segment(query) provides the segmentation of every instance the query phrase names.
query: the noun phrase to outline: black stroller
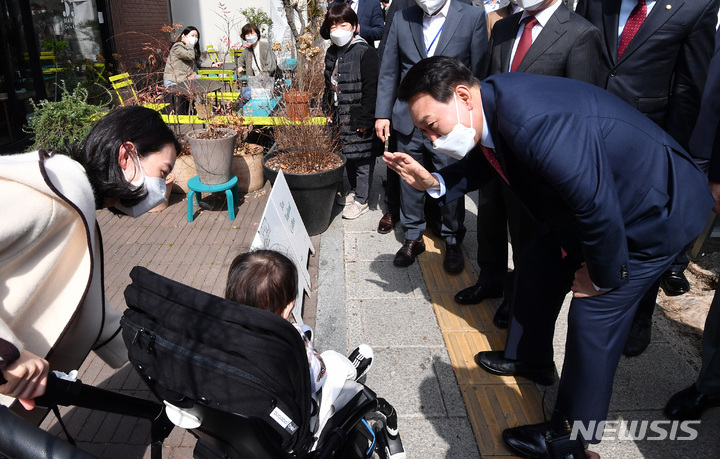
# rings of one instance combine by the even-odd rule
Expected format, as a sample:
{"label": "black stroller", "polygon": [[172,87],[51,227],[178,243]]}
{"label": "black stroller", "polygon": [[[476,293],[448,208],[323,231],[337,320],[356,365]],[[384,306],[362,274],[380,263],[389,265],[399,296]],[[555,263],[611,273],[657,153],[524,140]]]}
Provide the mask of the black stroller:
{"label": "black stroller", "polygon": [[[141,400],[77,383],[54,382],[47,396],[38,402],[42,407],[54,404],[80,406],[152,419],[153,458],[160,458],[162,442],[176,424],[188,429],[198,438],[194,451],[195,458],[369,458],[375,454],[382,458],[401,459],[405,456],[397,429],[397,416],[392,406],[368,388],[354,381],[348,381],[333,406],[334,412],[322,429],[318,429],[318,408],[310,393],[310,375],[303,341],[293,325],[275,314],[229,301],[170,280],[141,267],[135,267],[130,274],[133,281],[124,291],[128,307],[121,322],[130,361],[162,404]],[[0,453],[7,447],[0,442]]]}

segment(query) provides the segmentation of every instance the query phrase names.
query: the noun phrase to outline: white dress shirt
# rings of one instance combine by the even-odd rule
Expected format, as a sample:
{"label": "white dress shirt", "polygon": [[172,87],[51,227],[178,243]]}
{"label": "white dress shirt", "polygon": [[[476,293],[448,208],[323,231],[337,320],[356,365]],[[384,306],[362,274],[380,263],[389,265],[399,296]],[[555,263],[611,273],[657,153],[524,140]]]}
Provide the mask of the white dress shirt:
{"label": "white dress shirt", "polygon": [[[623,31],[623,30],[628,19],[632,11],[637,4],[639,0],[622,0],[619,16],[618,39],[618,44]],[[656,2],[655,0],[646,0],[646,14],[649,15]]]}
{"label": "white dress shirt", "polygon": [[[532,30],[532,44],[534,42],[549,19],[559,7],[562,0],[558,0],[554,4],[542,11],[536,14],[535,17],[537,21]],[[533,16],[527,11],[523,11],[520,21],[521,26],[519,28],[518,32],[514,41],[508,67],[505,71],[509,72],[521,37],[524,29],[524,25],[523,20],[528,17]]]}
{"label": "white dress shirt", "polygon": [[431,16],[424,14],[423,17],[423,29],[424,43],[428,57],[432,57],[434,53],[440,38],[441,31],[448,13],[450,5],[450,0],[447,0],[441,9],[436,13]]}

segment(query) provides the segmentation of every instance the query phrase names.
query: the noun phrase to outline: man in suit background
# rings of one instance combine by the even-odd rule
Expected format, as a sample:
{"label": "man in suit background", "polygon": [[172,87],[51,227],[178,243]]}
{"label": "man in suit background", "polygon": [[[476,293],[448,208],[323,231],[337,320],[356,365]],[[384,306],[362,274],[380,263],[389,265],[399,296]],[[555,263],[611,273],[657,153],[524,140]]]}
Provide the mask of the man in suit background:
{"label": "man in suit background", "polygon": [[[417,189],[427,190],[444,202],[451,202],[494,175],[506,182],[538,223],[536,234],[521,256],[515,271],[517,291],[535,292],[534,301],[514,301],[506,351],[479,352],[474,359],[486,371],[500,375],[523,376],[542,384],[550,384],[554,379],[553,344],[554,322],[567,291],[572,290],[564,364],[552,421],[506,429],[502,436],[515,453],[532,457],[547,457],[546,436],[559,431],[564,420],[582,422],[585,429],[607,417],[614,375],[639,300],[680,251],[703,227],[712,202],[702,171],[674,139],[636,110],[599,88],[578,81],[521,73],[499,74],[480,82],[464,66],[452,59],[435,57],[422,61],[409,71],[398,91],[398,98],[409,101],[410,118],[429,139],[453,138],[453,154],[466,158],[432,175],[416,161],[404,153],[385,153],[385,162]],[[584,441],[599,442],[594,433]],[[453,127],[457,122],[468,129]]]}
{"label": "man in suit background", "polygon": [[[471,69],[476,76],[481,74],[488,41],[484,8],[473,7],[458,0],[417,0],[417,4],[395,14],[385,44],[381,62],[375,115],[377,136],[384,141],[390,133],[390,120],[399,150],[410,154],[429,168],[439,169],[453,162],[452,158],[438,153],[430,142],[414,127],[405,103],[396,100],[396,90],[400,82],[412,65],[429,56],[442,55],[457,58]],[[426,226],[424,211],[424,193],[402,183],[400,187],[400,219],[406,239],[394,259],[394,264],[399,267],[409,266],[415,261],[415,257],[425,250],[423,236]],[[465,232],[464,223],[464,202],[459,201],[442,209],[440,235],[446,243],[444,267],[447,272],[458,273],[464,268],[464,260],[460,246]]]}
{"label": "man in suit background", "polygon": [[[492,30],[488,51],[488,67],[485,76],[514,71],[563,77],[598,84],[597,63],[602,57],[602,40],[598,29],[565,6],[561,0],[520,0],[519,4],[526,9],[497,22]],[[526,210],[503,182],[492,177],[480,190],[478,206],[477,230],[478,246],[477,259],[480,271],[476,284],[457,293],[454,300],[461,304],[477,304],[486,298],[505,296],[494,318],[494,323],[501,328],[507,328],[512,290],[512,275],[506,275],[508,261],[507,240],[507,228],[509,227],[515,262],[533,233],[533,222]]]}
{"label": "man in suit background", "polygon": [[[668,418],[682,420],[699,419],[707,408],[720,405],[720,293],[720,283],[714,295],[706,320],[702,340],[702,365],[697,380],[689,387],[675,394],[668,402],[664,411]],[[710,189],[715,200],[714,212],[720,216],[720,29],[715,36],[715,52],[709,65],[707,82],[700,110],[699,120],[689,141],[691,149],[701,165],[705,165],[709,160],[709,170],[708,174]]]}
{"label": "man in suit background", "polygon": [[[604,59],[600,62],[601,85],[639,110],[668,132],[684,149],[688,150],[688,141],[696,122],[709,62],[713,49],[713,38],[717,21],[718,0],[580,0],[575,11],[600,29],[604,38]],[[636,356],[643,352],[650,342],[653,311],[661,279],[657,281],[641,302],[624,353],[629,356]],[[681,294],[689,291],[689,283],[683,274],[688,262],[684,249],[662,277],[663,286],[669,294]]]}
{"label": "man in suit background", "polygon": [[[374,42],[382,38],[384,29],[384,17],[383,10],[378,0],[347,0],[347,1],[358,16],[359,35],[374,47]],[[330,31],[323,25],[320,29],[320,34],[323,39],[330,40]],[[328,9],[336,3],[342,3],[346,0],[337,0],[328,4]]]}

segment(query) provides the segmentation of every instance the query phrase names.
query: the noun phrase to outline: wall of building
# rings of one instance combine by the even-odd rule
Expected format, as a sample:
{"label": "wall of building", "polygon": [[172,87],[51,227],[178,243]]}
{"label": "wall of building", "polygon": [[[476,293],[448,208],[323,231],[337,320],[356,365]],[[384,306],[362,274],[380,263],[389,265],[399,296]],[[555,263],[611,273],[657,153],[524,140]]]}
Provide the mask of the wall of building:
{"label": "wall of building", "polygon": [[152,51],[149,47],[156,49],[169,46],[170,36],[167,32],[163,32],[161,28],[170,24],[170,19],[167,0],[108,0],[112,20],[113,38],[119,58],[118,72],[128,71],[132,73],[139,71],[138,66],[145,65]]}

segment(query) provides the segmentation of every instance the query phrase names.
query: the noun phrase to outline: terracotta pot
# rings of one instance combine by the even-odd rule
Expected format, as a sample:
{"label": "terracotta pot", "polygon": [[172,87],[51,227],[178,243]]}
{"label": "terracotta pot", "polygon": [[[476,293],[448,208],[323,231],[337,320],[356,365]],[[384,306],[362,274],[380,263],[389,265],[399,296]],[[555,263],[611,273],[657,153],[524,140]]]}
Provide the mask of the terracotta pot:
{"label": "terracotta pot", "polygon": [[166,186],[166,197],[165,201],[149,211],[150,212],[159,212],[163,210],[168,207],[169,203],[169,199],[171,194],[175,178],[174,173],[169,173],[165,180]]}
{"label": "terracotta pot", "polygon": [[253,144],[247,144],[244,154],[235,154],[232,160],[231,173],[238,178],[238,192],[245,193],[256,191],[262,188],[265,182],[265,177],[262,162],[262,158],[264,154],[264,150],[261,145]]}
{"label": "terracotta pot", "polygon": [[310,99],[310,93],[305,91],[288,91],[284,97],[286,103],[287,113],[287,118],[294,121],[300,121],[309,117]]}
{"label": "terracotta pot", "polygon": [[187,185],[187,181],[191,178],[197,175],[194,158],[188,154],[177,158],[175,165],[173,169],[173,173],[175,176],[175,185],[183,191],[186,195],[190,191]]}
{"label": "terracotta pot", "polygon": [[230,179],[233,154],[237,137],[237,131],[232,129],[220,128],[216,128],[215,131],[225,134],[225,137],[212,139],[198,138],[205,129],[200,129],[188,132],[186,136],[193,157],[195,161],[196,170],[201,183],[208,185],[217,185],[225,183]]}

